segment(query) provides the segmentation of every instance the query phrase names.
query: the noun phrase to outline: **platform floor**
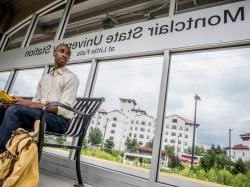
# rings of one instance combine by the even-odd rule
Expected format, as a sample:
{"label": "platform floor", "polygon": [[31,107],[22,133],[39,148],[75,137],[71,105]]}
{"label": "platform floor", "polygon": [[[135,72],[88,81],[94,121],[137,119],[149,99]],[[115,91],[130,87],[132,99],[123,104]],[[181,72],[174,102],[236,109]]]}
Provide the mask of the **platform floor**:
{"label": "platform floor", "polygon": [[[43,170],[40,170],[40,178],[39,187],[73,187],[77,182],[77,181],[67,178],[51,173]],[[96,187],[88,184],[84,184],[84,187]]]}

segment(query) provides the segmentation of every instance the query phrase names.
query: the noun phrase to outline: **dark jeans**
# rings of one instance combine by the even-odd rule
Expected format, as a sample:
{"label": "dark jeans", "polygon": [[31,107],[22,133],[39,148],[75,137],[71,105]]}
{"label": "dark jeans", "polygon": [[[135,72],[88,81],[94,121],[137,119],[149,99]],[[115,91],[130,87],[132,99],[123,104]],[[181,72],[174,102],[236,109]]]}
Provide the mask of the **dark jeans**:
{"label": "dark jeans", "polygon": [[[1,107],[0,110],[0,153],[4,151],[5,150],[5,146],[7,142],[11,136],[12,132],[19,128],[23,128],[27,130],[29,130],[33,129],[35,121],[40,119],[40,117],[42,110],[38,109],[35,109],[27,107],[20,105],[12,105],[7,108]],[[46,121],[46,131],[62,134],[65,133],[68,128],[69,124],[69,120],[61,116],[52,113],[48,113]]]}

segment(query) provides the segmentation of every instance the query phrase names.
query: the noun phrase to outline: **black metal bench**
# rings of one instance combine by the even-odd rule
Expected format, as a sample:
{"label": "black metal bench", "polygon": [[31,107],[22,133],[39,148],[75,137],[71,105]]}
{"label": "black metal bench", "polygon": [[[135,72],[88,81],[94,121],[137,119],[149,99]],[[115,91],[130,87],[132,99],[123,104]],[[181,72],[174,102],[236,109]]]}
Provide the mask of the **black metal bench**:
{"label": "black metal bench", "polygon": [[[76,151],[76,158],[75,156],[76,164],[76,169],[78,182],[79,183],[74,186],[83,186],[80,167],[80,160],[81,150],[83,143],[84,138],[86,134],[87,130],[88,127],[92,117],[97,111],[104,100],[104,98],[77,98],[77,101],[74,107],[75,108],[72,108],[66,105],[62,104],[58,102],[53,102],[46,104],[46,106],[43,110],[40,121],[39,132],[38,150],[39,160],[40,160],[42,152],[43,147],[66,148],[71,149],[75,149]],[[74,138],[78,138],[78,140],[76,146],[72,145],[52,144],[48,143],[44,143],[44,135],[46,130],[46,126],[45,121],[48,111],[49,107],[51,107],[52,106],[58,106],[66,109],[73,112],[75,116],[71,121],[70,125],[66,133],[62,135],[69,136]]]}

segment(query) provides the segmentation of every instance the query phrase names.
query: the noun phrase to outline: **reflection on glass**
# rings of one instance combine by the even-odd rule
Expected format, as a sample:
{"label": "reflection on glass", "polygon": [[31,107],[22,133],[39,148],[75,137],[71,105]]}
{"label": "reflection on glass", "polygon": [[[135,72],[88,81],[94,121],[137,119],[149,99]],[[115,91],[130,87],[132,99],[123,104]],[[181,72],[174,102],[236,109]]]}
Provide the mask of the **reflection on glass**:
{"label": "reflection on glass", "polygon": [[39,16],[37,25],[31,40],[30,45],[47,41],[54,40],[55,35],[61,19],[65,5],[61,5],[60,7],[54,9],[46,14],[42,16]]}
{"label": "reflection on glass", "polygon": [[29,97],[33,97],[35,94],[38,83],[42,76],[44,69],[42,68],[35,68],[37,69],[19,70],[17,72],[17,76],[12,89],[11,92],[12,95],[18,96]]}
{"label": "reflection on glass", "polygon": [[[88,148],[83,149],[83,155],[92,156],[94,151],[98,152],[95,156],[104,160],[97,162],[93,159],[88,159],[89,162],[113,169],[125,172],[146,178],[148,179],[152,153],[152,141],[154,134],[157,105],[159,93],[160,81],[163,60],[162,56],[107,61],[99,64],[100,65],[95,87],[93,97],[104,97],[105,101],[101,107],[102,107],[92,120],[87,135],[87,142]],[[105,160],[112,160],[113,163],[105,162]],[[123,165],[116,163],[123,163]]]}
{"label": "reflection on glass", "polygon": [[[250,160],[249,156],[250,136],[249,118],[250,108],[249,109],[250,101],[249,97],[250,93],[250,64],[249,59],[250,53],[250,49],[234,49],[214,52],[201,52],[193,54],[173,55],[171,59],[171,65],[167,105],[166,109],[161,147],[163,151],[161,160],[159,181],[168,183],[180,175],[217,183],[229,185],[234,185],[233,181],[237,179],[240,172],[247,180],[246,170],[239,170],[236,163],[240,163],[243,167],[247,167]],[[194,149],[194,155],[192,158],[192,151],[193,133],[195,117],[195,96],[197,93],[201,100],[197,100],[195,144]],[[188,181],[184,177],[172,184],[178,186]],[[229,149],[229,136],[230,138],[232,149]],[[220,180],[223,176],[227,176],[227,180]],[[238,186],[248,186],[244,182]],[[202,183],[197,180],[196,183],[202,186]],[[194,166],[190,169],[192,159]],[[165,173],[177,173],[170,175]]]}
{"label": "reflection on glass", "polygon": [[9,71],[7,72],[0,72],[0,89],[3,90],[4,90],[6,84],[10,73]]}
{"label": "reflection on glass", "polygon": [[6,46],[5,51],[12,49],[19,48],[20,48],[25,36],[28,26],[29,25],[26,25],[11,36],[10,35],[9,40]]}
{"label": "reflection on glass", "polygon": [[83,97],[88,76],[90,69],[91,64],[90,63],[86,63],[84,64],[80,64],[68,65],[67,68],[77,75],[78,78],[80,82],[79,83],[78,91],[77,93],[77,97]]}

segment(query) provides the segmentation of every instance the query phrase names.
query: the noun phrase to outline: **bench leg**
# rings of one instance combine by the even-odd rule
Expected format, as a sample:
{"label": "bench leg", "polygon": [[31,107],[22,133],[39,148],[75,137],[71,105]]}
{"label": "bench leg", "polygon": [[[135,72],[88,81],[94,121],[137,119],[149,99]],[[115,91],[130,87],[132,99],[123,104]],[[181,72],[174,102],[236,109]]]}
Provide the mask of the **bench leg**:
{"label": "bench leg", "polygon": [[78,149],[76,155],[76,168],[77,174],[78,184],[73,185],[76,187],[84,187],[82,180],[81,172],[80,165],[80,161],[81,149]]}

